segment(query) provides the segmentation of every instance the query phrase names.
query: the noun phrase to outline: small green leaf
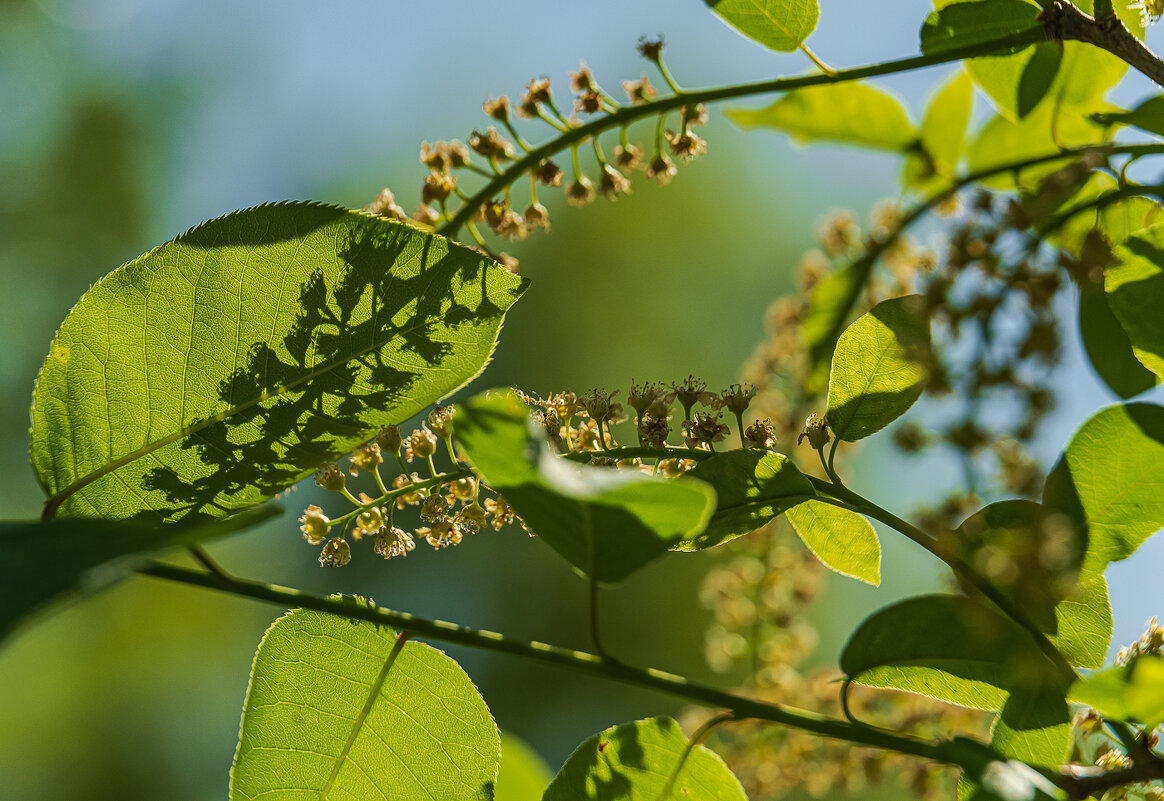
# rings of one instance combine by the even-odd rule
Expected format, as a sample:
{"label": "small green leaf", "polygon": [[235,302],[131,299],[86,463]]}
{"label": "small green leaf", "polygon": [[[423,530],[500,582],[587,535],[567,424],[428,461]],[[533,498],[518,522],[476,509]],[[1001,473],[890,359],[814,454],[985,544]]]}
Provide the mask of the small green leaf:
{"label": "small green leaf", "polygon": [[[989,0],[989,2],[958,2],[931,13],[923,25],[920,36],[922,53],[935,54],[951,49],[972,46],[1041,27],[1041,23],[1037,21],[1038,7],[1021,0]],[[1027,45],[1021,45],[999,52],[1004,53],[1017,52]]]}
{"label": "small green leaf", "polygon": [[687,478],[672,480],[625,471],[579,465],[550,452],[546,442],[532,436],[525,404],[513,393],[484,394],[467,402],[457,415],[458,442],[479,475],[508,501],[534,533],[580,571],[606,583],[622,580],[671,548],[705,529],[715,505],[715,495],[705,483]]}
{"label": "small green leaf", "polygon": [[1104,287],[1112,310],[1126,332],[1136,358],[1158,377],[1164,378],[1164,226],[1156,226],[1126,240],[1114,253],[1119,263],[1106,269]]}
{"label": "small green leaf", "polygon": [[925,150],[933,160],[936,173],[946,177],[954,175],[961,157],[971,116],[973,100],[973,83],[964,70],[959,69],[934,95],[924,116],[920,132],[920,140]]}
{"label": "small green leaf", "polygon": [[787,53],[796,50],[816,28],[819,16],[818,0],[704,0],[717,15],[740,33],[773,50]]}
{"label": "small green leaf", "polygon": [[849,326],[838,341],[831,368],[828,397],[828,423],[835,436],[843,441],[855,441],[875,433],[906,412],[921,395],[926,375],[924,364],[930,342],[929,323],[922,296],[910,295],[884,301]]}
{"label": "small green leaf", "polygon": [[1012,672],[1013,654],[1028,654],[1035,647],[1028,634],[1002,615],[957,595],[931,595],[908,599],[878,611],[864,621],[850,638],[841,655],[841,667],[847,676],[864,685],[902,690],[973,708],[997,710],[1001,708],[1016,677]]}
{"label": "small green leaf", "polygon": [[493,801],[539,801],[552,780],[553,773],[540,756],[528,744],[506,731],[501,732],[501,760],[495,795]]}
{"label": "small green leaf", "polygon": [[401,422],[475,378],[491,356],[505,312],[526,284],[477,252],[410,226],[359,212],[309,203],[280,203],[237,212],[201,225],[109,274],[84,296],[61,325],[38,380],[32,412],[32,458],[37,475],[59,517],[141,518],[153,522],[222,516],[270,498],[376,433],[384,425]]}
{"label": "small green leaf", "polygon": [[500,756],[500,737],[490,712],[471,680],[453,659],[426,644],[408,642],[398,650],[394,631],[309,610],[294,610],[275,622],[263,637],[254,660],[230,783],[230,801],[299,801],[307,799],[435,798],[444,801],[487,801],[493,798]]}
{"label": "small green leaf", "polygon": [[250,510],[223,520],[189,525],[148,526],[136,523],[93,520],[43,523],[0,523],[0,640],[4,639],[28,617],[59,599],[98,591],[126,576],[141,558],[153,552],[175,546],[190,545],[257,525],[283,511],[274,505]]}
{"label": "small green leaf", "polygon": [[1128,665],[1114,667],[1094,673],[1077,681],[1071,688],[1070,695],[1073,700],[1086,704],[1108,718],[1142,724],[1149,731],[1164,720],[1164,657],[1156,655],[1146,655],[1135,659]]}
{"label": "small green leaf", "polygon": [[808,500],[787,510],[788,520],[804,543],[825,566],[838,573],[876,586],[880,584],[880,544],[872,525],[860,514],[820,501]]}
{"label": "small green leaf", "polygon": [[740,449],[717,454],[701,462],[687,474],[705,482],[717,492],[715,511],[705,529],[679,546],[683,550],[696,550],[714,546],[754,531],[793,506],[815,496],[814,487],[787,457],[777,453],[755,449]]}
{"label": "small green leaf", "polygon": [[1164,95],[1156,95],[1144,101],[1132,111],[1100,113],[1094,116],[1105,125],[1122,124],[1134,126],[1149,133],[1164,137]]}
{"label": "small green leaf", "polygon": [[1164,408],[1153,404],[1132,403],[1103,409],[1087,421],[1073,437],[1064,455],[1061,477],[1055,484],[1056,497],[1045,497],[1045,503],[1061,511],[1067,517],[1087,527],[1088,543],[1083,565],[1084,575],[1101,574],[1109,563],[1127,558],[1151,535],[1164,527],[1164,494],[1161,490],[1159,477],[1164,476]]}
{"label": "small green leaf", "polygon": [[734,109],[725,113],[728,118],[744,129],[760,127],[786,131],[796,141],[803,143],[821,141],[856,145],[861,147],[900,151],[905,150],[917,140],[917,134],[902,103],[887,92],[867,84],[854,82],[810,87],[791,91],[766,108],[755,110]]}
{"label": "small green leaf", "polygon": [[1102,289],[1091,284],[1081,285],[1079,309],[1080,334],[1091,365],[1107,386],[1121,399],[1129,399],[1156,386],[1157,377],[1137,359],[1127,334],[1112,310],[1108,298]]}
{"label": "small green leaf", "polygon": [[[612,727],[584,741],[570,756],[544,795],[542,801],[660,801],[690,744],[676,722],[669,718],[652,718]],[[665,798],[698,801],[746,801],[746,796],[737,779],[717,755],[701,744],[690,750]]]}

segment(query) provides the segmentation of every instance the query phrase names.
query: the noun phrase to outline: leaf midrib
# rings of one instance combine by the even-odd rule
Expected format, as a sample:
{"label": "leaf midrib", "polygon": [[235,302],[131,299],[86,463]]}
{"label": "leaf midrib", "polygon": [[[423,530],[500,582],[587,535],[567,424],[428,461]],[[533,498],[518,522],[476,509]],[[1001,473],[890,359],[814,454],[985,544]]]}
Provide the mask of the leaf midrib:
{"label": "leaf midrib", "polygon": [[319,796],[319,801],[326,801],[328,795],[334,785],[355,741],[363,727],[370,712],[375,703],[379,698],[381,690],[393,665],[408,639],[405,635],[398,636],[377,677],[371,686],[364,705],[352,724],[348,737],[336,759],[332,770]]}

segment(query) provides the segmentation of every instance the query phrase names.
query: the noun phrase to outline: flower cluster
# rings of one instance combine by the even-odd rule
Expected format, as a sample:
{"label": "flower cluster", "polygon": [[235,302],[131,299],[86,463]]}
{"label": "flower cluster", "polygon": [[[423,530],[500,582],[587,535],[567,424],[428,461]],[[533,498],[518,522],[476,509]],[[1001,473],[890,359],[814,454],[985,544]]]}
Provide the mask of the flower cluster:
{"label": "flower cluster", "polygon": [[[677,173],[676,161],[685,162],[705,153],[707,144],[694,130],[707,122],[706,106],[681,106],[677,112],[657,111],[651,106],[659,94],[646,76],[623,82],[625,105],[604,90],[584,62],[570,77],[570,117],[563,113],[554,96],[549,77],[532,78],[514,104],[504,95],[484,101],[483,111],[493,124],[468,136],[467,143],[455,140],[421,144],[420,161],[429,171],[421,187],[421,202],[409,216],[386,187],[366,208],[369,213],[430,228],[466,226],[480,248],[515,271],[518,262],[506,253],[490,253],[477,226],[483,223],[495,236],[507,240],[521,240],[537,229],[550,230],[549,209],[539,201],[539,188],[562,188],[569,204],[584,207],[600,193],[610,201],[631,192],[631,174],[636,170],[660,184],[667,184]],[[628,140],[628,127],[633,118],[658,116],[657,133],[651,155]],[[663,41],[659,39],[639,41],[639,53],[656,67],[672,91],[678,91],[662,60]],[[536,120],[551,128],[555,138],[539,148],[528,143],[516,128],[521,119]],[[499,195],[482,199],[461,187],[466,177],[503,180]],[[623,112],[627,108],[643,107],[641,113],[622,114],[579,139],[572,131],[591,122]],[[609,160],[598,137],[606,129],[618,131],[619,140]],[[525,176],[529,181],[529,199],[524,208],[513,200],[513,187]],[[579,150],[588,144],[592,148],[597,177],[593,180],[583,167]],[[570,160],[568,173],[548,155],[567,152]],[[666,127],[668,116],[677,113],[679,125],[674,129]]]}
{"label": "flower cluster", "polygon": [[[478,480],[461,469],[453,445],[455,406],[437,406],[428,414],[427,420],[405,437],[395,425],[385,428],[371,441],[356,448],[350,456],[347,474],[335,463],[327,463],[316,472],[316,482],[321,488],[340,494],[356,508],[333,521],[318,505],[309,505],[299,520],[302,537],[312,545],[322,546],[318,560],[322,566],[343,567],[352,559],[352,543],[372,539],[374,553],[386,559],[408,555],[421,539],[436,550],[461,543],[464,537],[490,525],[496,531],[508,524],[520,521],[502,497],[482,499]],[[410,532],[393,524],[394,513],[410,507],[418,508],[421,526]],[[370,476],[379,494],[375,498],[362,491],[356,496],[348,489],[348,478],[356,479]],[[434,461],[443,439],[454,469],[441,473]],[[381,472],[387,456],[402,471],[386,482]],[[409,468],[412,462],[420,462],[429,475],[425,478]],[[333,536],[332,528],[344,533]]]}

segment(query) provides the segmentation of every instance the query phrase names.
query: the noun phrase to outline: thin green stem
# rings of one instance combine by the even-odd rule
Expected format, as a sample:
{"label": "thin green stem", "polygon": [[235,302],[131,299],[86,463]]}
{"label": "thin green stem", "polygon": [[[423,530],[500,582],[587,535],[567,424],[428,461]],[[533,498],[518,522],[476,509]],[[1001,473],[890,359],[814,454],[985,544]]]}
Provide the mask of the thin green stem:
{"label": "thin green stem", "polygon": [[357,516],[366,509],[376,506],[387,505],[394,501],[397,497],[472,476],[472,471],[466,468],[436,475],[432,478],[414,482],[406,469],[404,475],[409,476],[409,483],[404,487],[388,491],[380,497],[366,503],[356,501],[357,505],[356,509],[332,521],[332,525],[346,522]]}
{"label": "thin green stem", "polygon": [[415,636],[516,656],[589,674],[667,694],[709,707],[730,710],[737,717],[771,721],[822,736],[910,755],[946,764],[960,765],[958,753],[945,741],[932,741],[864,727],[811,712],[755,700],[692,682],[681,676],[657,669],[635,667],[597,655],[538,642],[516,640],[494,632],[478,630],[443,621],[422,619],[405,613],[367,605],[350,597],[317,595],[290,588],[238,578],[225,579],[207,572],[151,561],[137,570],[142,574],[270,603],[286,608],[310,609],[354,620],[362,620],[408,632]]}
{"label": "thin green stem", "polygon": [[849,504],[854,510],[873,518],[895,529],[942,561],[953,570],[956,575],[983,595],[1008,617],[1025,629],[1032,637],[1040,650],[1065,677],[1077,677],[1076,672],[1063,655],[1022,609],[1018,607],[995,586],[958,556],[947,549],[936,539],[889,511],[845,487],[808,476],[816,489]]}
{"label": "thin green stem", "polygon": [[452,237],[465,224],[480,205],[525,172],[565,148],[606,131],[686,105],[693,106],[698,103],[710,103],[813,86],[839,83],[921,69],[1041,41],[1046,37],[1041,29],[1036,28],[985,42],[944,51],[823,74],[816,74],[696,90],[684,91],[674,87],[674,95],[637,105],[624,106],[609,114],[568,129],[560,136],[533,150],[511,163],[504,171],[481,188],[437,233]]}

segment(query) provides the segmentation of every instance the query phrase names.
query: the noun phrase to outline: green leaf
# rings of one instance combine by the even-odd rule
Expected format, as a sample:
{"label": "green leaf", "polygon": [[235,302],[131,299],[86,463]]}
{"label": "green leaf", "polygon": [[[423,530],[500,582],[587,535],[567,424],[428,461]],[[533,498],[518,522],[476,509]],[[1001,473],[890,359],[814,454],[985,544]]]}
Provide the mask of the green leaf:
{"label": "green leaf", "polygon": [[887,92],[867,84],[854,82],[809,87],[791,91],[766,108],[755,110],[734,109],[726,112],[727,117],[742,128],[771,128],[789,133],[795,141],[803,143],[821,141],[856,145],[861,147],[900,151],[905,150],[917,140],[917,134],[902,103]]}
{"label": "green leaf", "polygon": [[476,377],[491,355],[505,311],[524,290],[525,283],[474,251],[409,226],[362,213],[317,204],[281,203],[237,212],[203,224],[111,273],[82,298],[58,331],[38,381],[32,413],[32,456],[36,473],[59,516],[125,518],[165,521],[222,516],[272,497],[389,424],[401,422]]}
{"label": "green leaf", "polygon": [[1063,51],[1057,42],[1043,42],[1036,45],[1019,79],[1016,110],[1018,117],[1022,118],[1030,114],[1049,92],[1060,69],[1063,59]]}
{"label": "green leaf", "polygon": [[[1108,204],[1094,214],[1078,214],[1050,237],[1052,242],[1079,258],[1084,255],[1088,236],[1101,235],[1109,247],[1113,247],[1122,243],[1131,236],[1159,222],[1161,215],[1161,205],[1148,197],[1137,196],[1122,199]],[[1084,184],[1060,206],[1048,210],[1062,212],[1092,201],[1119,188],[1115,179],[1099,171],[1092,171]]]}
{"label": "green leaf", "polygon": [[944,178],[952,177],[955,173],[963,151],[965,139],[971,116],[973,100],[973,83],[964,70],[959,69],[934,95],[924,116],[920,131],[921,144],[933,163],[933,171]]}
{"label": "green leaf", "polygon": [[190,525],[148,526],[130,522],[98,521],[56,521],[48,523],[0,523],[0,627],[0,640],[4,639],[29,617],[61,599],[98,591],[127,576],[142,557],[165,548],[193,544],[257,525],[282,511],[278,506],[263,506],[220,521]]}
{"label": "green leaf", "polygon": [[[1103,141],[1103,130],[1088,117],[1074,109],[1062,108],[1057,111],[1052,104],[1041,104],[1035,111],[1016,123],[1001,115],[993,118],[982,128],[970,149],[969,166],[972,171],[986,170],[1059,152],[1062,148],[1092,144]],[[1049,162],[1023,170],[1019,177],[1024,186],[1033,185],[1060,167],[1061,163]],[[1016,183],[1014,174],[1004,173],[982,181],[987,185],[1001,189],[1013,189]]]}
{"label": "green leaf", "polygon": [[807,382],[807,391],[815,396],[827,390],[829,364],[838,339],[852,308],[869,278],[875,259],[863,258],[825,276],[812,288],[807,311],[801,325],[801,336],[808,350],[812,369]]}
{"label": "green leaf", "polygon": [[1067,684],[1059,677],[1050,677],[1036,686],[1015,688],[993,724],[991,746],[1002,755],[1034,766],[1057,767],[1067,761],[1072,738],[1071,713],[1065,698]]}
{"label": "green leaf", "polygon": [[471,680],[453,659],[426,644],[407,642],[398,651],[394,631],[309,610],[294,610],[275,622],[263,637],[254,660],[230,782],[230,801],[293,801],[329,798],[434,798],[443,801],[492,799],[500,755],[500,735],[487,707]]}
{"label": "green leaf", "polygon": [[1164,95],[1156,95],[1144,101],[1132,111],[1102,113],[1096,115],[1097,119],[1107,125],[1120,124],[1130,125],[1164,138]]}
{"label": "green leaf", "polygon": [[[612,727],[584,741],[570,756],[544,795],[542,801],[658,801],[689,746],[688,741],[676,722],[669,718],[652,718]],[[717,755],[699,744],[686,757],[666,798],[696,801],[746,801],[746,796],[737,779]]]}
{"label": "green leaf", "polygon": [[1136,358],[1158,377],[1164,378],[1164,283],[1164,226],[1156,226],[1126,240],[1114,253],[1119,263],[1106,269],[1104,287],[1112,310],[1126,332]]}
{"label": "green leaf", "polygon": [[795,51],[816,28],[819,16],[818,0],[704,0],[719,17],[745,36],[773,50],[787,52]]}
{"label": "green leaf", "polygon": [[539,801],[552,780],[553,773],[538,753],[522,740],[506,731],[501,732],[501,760],[494,801]]}
{"label": "green leaf", "polygon": [[1018,676],[1014,671],[1016,657],[1039,656],[1029,635],[1010,620],[961,596],[931,595],[909,599],[880,610],[864,621],[853,634],[842,652],[840,666],[847,676],[864,685],[902,690],[969,707],[1000,710]]}
{"label": "green leaf", "polygon": [[929,323],[922,296],[910,295],[884,301],[849,326],[839,339],[833,358],[828,391],[828,423],[835,436],[843,441],[855,441],[875,433],[906,412],[921,395],[926,375],[924,364],[930,342]]}
{"label": "green leaf", "polygon": [[1011,499],[989,504],[966,519],[957,529],[958,539],[967,550],[966,561],[976,565],[981,557],[984,563],[999,555],[1005,555],[1019,574],[1012,580],[994,582],[1000,593],[1009,598],[1014,607],[1024,610],[1043,632],[1054,633],[1057,629],[1056,605],[1065,598],[1064,580],[1074,580],[1082,563],[1086,546],[1086,536],[1074,530],[1070,520],[1062,520],[1056,511],[1029,500]]}
{"label": "green leaf", "polygon": [[[1037,20],[1038,8],[1022,0],[989,0],[989,2],[958,2],[931,13],[923,25],[920,36],[922,53],[934,54],[952,49],[976,45],[1042,27]],[[1022,49],[1025,45],[1020,45],[1001,52],[1012,53]]]}
{"label": "green leaf", "polygon": [[625,578],[671,548],[704,529],[715,506],[715,495],[705,483],[685,478],[671,480],[630,471],[579,465],[550,452],[546,441],[531,434],[526,407],[514,393],[485,394],[468,401],[457,415],[458,444],[486,483],[503,495],[534,533],[579,570],[601,581],[614,582]]}
{"label": "green leaf", "polygon": [[872,525],[860,514],[820,501],[808,500],[787,510],[788,520],[804,543],[825,566],[838,573],[876,586],[880,585],[880,544]]}
{"label": "green leaf", "polygon": [[1157,377],[1137,359],[1127,334],[1112,310],[1108,298],[1102,289],[1089,284],[1081,285],[1079,309],[1079,322],[1081,337],[1091,365],[1107,386],[1121,399],[1129,399],[1156,386]]}
{"label": "green leaf", "polygon": [[1152,534],[1164,527],[1164,496],[1160,482],[1164,472],[1164,408],[1153,404],[1131,403],[1104,409],[1088,420],[1073,437],[1064,455],[1056,496],[1044,498],[1046,503],[1087,527],[1088,543],[1083,565],[1084,575],[1101,574],[1109,563],[1127,558]]}
{"label": "green leaf", "polygon": [[1055,633],[1048,636],[1051,642],[1073,666],[1092,669],[1101,667],[1105,660],[1112,636],[1113,619],[1106,580],[1102,574],[1083,574],[1069,596],[1055,607],[1057,623]]}
{"label": "green leaf", "polygon": [[787,457],[777,453],[756,449],[740,449],[720,453],[702,461],[687,474],[710,485],[716,492],[715,511],[705,529],[679,546],[683,550],[697,550],[714,546],[754,531],[795,505],[815,496],[815,490],[809,481]]}
{"label": "green leaf", "polygon": [[1071,688],[1070,695],[1073,700],[1086,704],[1108,718],[1143,724],[1149,731],[1164,720],[1164,657],[1156,655],[1146,655],[1137,658],[1127,665],[1114,667],[1094,673],[1077,681]]}
{"label": "green leaf", "polygon": [[[1127,64],[1118,58],[1089,44],[1078,42],[1063,42],[1061,60],[1044,45],[1011,55],[974,58],[966,62],[968,72],[991,99],[1001,114],[1012,121],[1022,118],[1024,111],[1060,104],[1075,106],[1083,110],[1094,111],[1108,90],[1116,84],[1127,70]],[[977,0],[973,2],[957,2],[956,6],[968,6],[963,12],[971,20],[978,14],[982,20],[994,19],[996,10],[1007,8],[1017,14],[1018,8],[1009,0]],[[1116,11],[1126,26],[1136,35],[1142,37],[1144,29],[1138,14],[1124,3]],[[943,11],[954,6],[955,0],[935,0],[935,7]],[[1087,14],[1092,10],[1091,0],[1081,0],[1075,4]],[[1033,15],[1040,11],[1034,0],[1025,0]],[[1058,50],[1060,43],[1048,43]],[[1045,96],[1047,103],[1037,102]]]}

